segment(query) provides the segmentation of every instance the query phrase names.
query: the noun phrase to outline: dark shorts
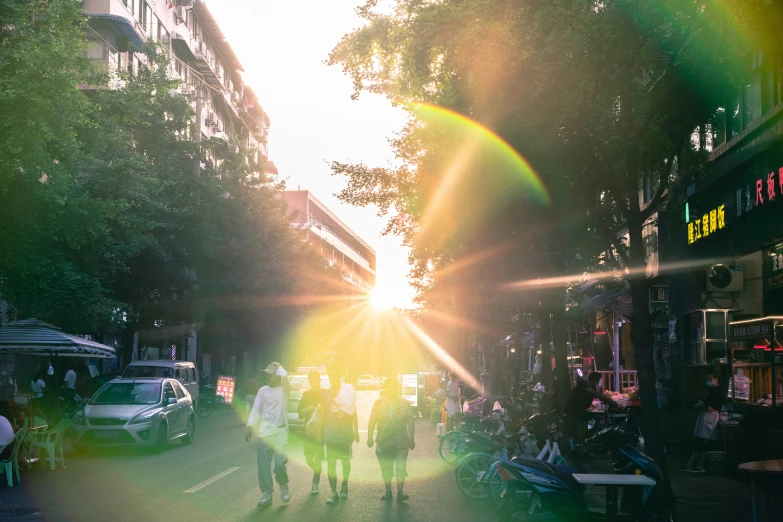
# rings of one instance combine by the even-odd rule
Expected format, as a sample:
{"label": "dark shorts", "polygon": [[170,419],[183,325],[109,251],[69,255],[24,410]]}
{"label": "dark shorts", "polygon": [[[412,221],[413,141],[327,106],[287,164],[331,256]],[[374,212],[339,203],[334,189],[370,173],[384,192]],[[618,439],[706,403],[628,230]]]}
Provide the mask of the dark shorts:
{"label": "dark shorts", "polygon": [[382,477],[385,482],[390,482],[395,475],[398,480],[404,480],[407,476],[407,460],[409,449],[393,447],[389,448],[383,448],[376,446],[376,455],[380,465]]}
{"label": "dark shorts", "polygon": [[352,444],[350,443],[345,444],[339,443],[326,443],[326,460],[335,460],[350,459],[352,456]]}
{"label": "dark shorts", "polygon": [[323,460],[325,455],[325,451],[323,442],[319,442],[315,440],[309,438],[305,438],[303,444],[304,455],[307,456],[314,454],[320,457],[320,460]]}

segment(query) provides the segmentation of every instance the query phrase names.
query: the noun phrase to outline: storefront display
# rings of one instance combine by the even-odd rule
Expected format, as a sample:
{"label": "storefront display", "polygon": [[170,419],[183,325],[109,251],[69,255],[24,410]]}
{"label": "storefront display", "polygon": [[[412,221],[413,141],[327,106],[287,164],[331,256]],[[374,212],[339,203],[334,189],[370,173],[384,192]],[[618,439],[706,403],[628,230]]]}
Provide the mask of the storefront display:
{"label": "storefront display", "polygon": [[731,355],[729,359],[729,398],[762,406],[776,407],[778,404],[783,405],[783,346],[780,342],[783,338],[783,317],[766,317],[758,319],[733,322],[729,324],[731,347]]}

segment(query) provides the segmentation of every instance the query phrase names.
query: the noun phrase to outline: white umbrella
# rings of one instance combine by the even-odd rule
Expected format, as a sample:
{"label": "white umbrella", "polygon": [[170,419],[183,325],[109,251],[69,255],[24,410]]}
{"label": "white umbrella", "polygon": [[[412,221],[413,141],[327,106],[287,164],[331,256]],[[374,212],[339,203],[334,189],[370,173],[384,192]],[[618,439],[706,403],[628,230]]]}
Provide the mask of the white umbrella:
{"label": "white umbrella", "polygon": [[72,357],[99,358],[112,358],[116,356],[115,348],[64,333],[58,328],[36,319],[27,320],[10,322],[0,329],[0,354],[32,355],[43,356]]}

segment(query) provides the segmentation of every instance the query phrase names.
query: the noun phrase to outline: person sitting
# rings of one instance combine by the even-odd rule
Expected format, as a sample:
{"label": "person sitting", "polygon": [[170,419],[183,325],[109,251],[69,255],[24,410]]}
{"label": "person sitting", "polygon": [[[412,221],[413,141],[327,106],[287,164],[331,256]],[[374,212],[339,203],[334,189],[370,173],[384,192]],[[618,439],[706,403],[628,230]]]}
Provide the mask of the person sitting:
{"label": "person sitting", "polygon": [[592,417],[588,411],[594,399],[597,399],[604,403],[608,403],[612,408],[617,408],[618,404],[613,399],[598,391],[601,379],[601,374],[597,372],[591,372],[587,380],[578,382],[568,397],[564,411],[566,415],[566,430],[570,437],[574,437],[578,432],[579,426],[590,421]]}

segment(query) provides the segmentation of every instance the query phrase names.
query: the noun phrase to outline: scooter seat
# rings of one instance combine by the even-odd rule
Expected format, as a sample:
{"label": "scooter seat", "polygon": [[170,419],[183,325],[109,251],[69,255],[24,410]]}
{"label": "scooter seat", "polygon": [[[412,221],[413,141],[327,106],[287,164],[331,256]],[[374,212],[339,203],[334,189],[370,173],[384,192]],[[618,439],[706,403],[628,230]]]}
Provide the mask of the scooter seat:
{"label": "scooter seat", "polygon": [[[577,482],[573,477],[572,472],[567,471],[558,466],[543,461],[519,457],[513,457],[512,462],[538,470],[556,477],[570,486],[574,491],[581,492],[585,490],[585,486]],[[566,467],[574,472],[579,472],[575,468],[568,466]]]}

